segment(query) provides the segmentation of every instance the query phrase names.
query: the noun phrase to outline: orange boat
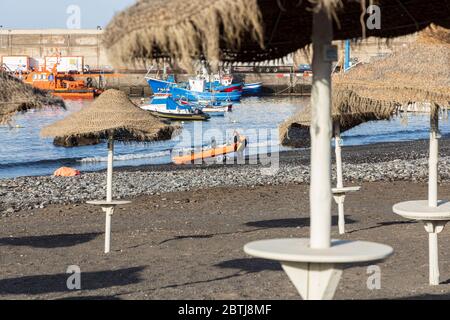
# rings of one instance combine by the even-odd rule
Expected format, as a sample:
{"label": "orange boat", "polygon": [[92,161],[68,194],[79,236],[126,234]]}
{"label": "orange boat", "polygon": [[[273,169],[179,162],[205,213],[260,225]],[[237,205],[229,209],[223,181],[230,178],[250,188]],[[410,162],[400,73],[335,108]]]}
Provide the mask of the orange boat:
{"label": "orange boat", "polygon": [[177,156],[173,157],[173,163],[177,164],[177,165],[194,163],[197,160],[203,160],[214,157],[244,150],[247,145],[247,141],[246,137],[242,136],[235,136],[235,140],[233,144],[225,145],[219,147],[207,149],[196,153],[194,152],[189,155]]}
{"label": "orange boat", "polygon": [[25,75],[23,79],[24,82],[37,88],[50,91],[53,95],[58,96],[64,99],[92,99],[101,94],[103,90],[92,87],[89,78],[87,86],[84,80],[75,80],[73,76],[69,74],[58,74],[57,67],[60,61],[60,57],[58,56],[58,58],[51,71],[46,70],[45,68],[41,71],[32,71]]}
{"label": "orange boat", "polygon": [[73,76],[66,74],[59,74],[53,70],[50,72],[45,70],[43,71],[33,71],[27,74],[23,80],[24,82],[37,88],[50,91],[54,95],[66,99],[93,99],[100,94],[101,94],[102,90],[87,86],[83,80],[74,80]]}

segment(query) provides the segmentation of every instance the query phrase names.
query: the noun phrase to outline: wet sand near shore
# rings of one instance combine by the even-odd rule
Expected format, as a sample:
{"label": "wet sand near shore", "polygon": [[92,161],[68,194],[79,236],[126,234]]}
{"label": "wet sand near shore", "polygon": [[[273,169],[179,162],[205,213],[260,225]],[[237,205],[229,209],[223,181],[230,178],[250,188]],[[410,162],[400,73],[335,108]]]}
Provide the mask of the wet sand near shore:
{"label": "wet sand near shore", "polygon": [[[0,219],[0,299],[7,299],[195,299],[299,299],[297,292],[277,263],[247,256],[242,249],[248,241],[284,237],[309,237],[308,200],[308,185],[279,185],[250,188],[222,188],[137,197],[132,204],[117,210],[113,216],[112,237],[112,252],[108,255],[103,254],[104,213],[99,209],[86,205],[52,205],[31,215],[26,211]],[[335,299],[394,299],[405,298],[428,299],[450,299],[450,253],[446,249],[450,241],[449,229],[445,229],[439,236],[440,254],[441,286],[428,286],[428,246],[427,235],[422,224],[408,221],[392,213],[392,204],[401,201],[426,198],[427,188],[425,183],[398,182],[372,182],[363,184],[360,192],[348,196],[346,200],[347,234],[339,237],[335,218],[332,231],[333,238],[375,241],[391,245],[396,252],[387,260],[378,264],[381,269],[381,290],[367,290],[367,266],[353,266],[345,270],[336,293]],[[81,291],[67,291],[66,282],[69,275],[65,273],[69,265],[78,265],[81,269]],[[450,185],[441,185],[439,191],[442,198],[449,198]]]}

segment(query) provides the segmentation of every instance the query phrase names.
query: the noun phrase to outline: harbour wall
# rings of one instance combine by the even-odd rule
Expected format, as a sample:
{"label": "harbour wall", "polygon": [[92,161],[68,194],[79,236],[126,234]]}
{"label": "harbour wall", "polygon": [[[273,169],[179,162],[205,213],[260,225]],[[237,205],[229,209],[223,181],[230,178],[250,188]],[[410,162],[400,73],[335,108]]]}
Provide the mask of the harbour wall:
{"label": "harbour wall", "polygon": [[[276,73],[254,74],[249,73],[241,74],[235,73],[235,78],[245,81],[246,83],[263,82],[263,88],[262,95],[309,95],[311,91],[311,77],[304,78],[302,74],[287,73]],[[121,74],[117,77],[107,77],[102,80],[104,88],[108,89],[112,88],[121,90],[132,96],[150,96],[152,92],[144,77],[146,76],[144,72],[139,73],[131,73]],[[177,76],[177,81],[188,81],[189,75],[182,74]],[[93,77],[92,81],[94,85],[98,85],[99,80]]]}
{"label": "harbour wall", "polygon": [[[0,29],[0,56],[28,56],[37,60],[59,53],[64,56],[84,56],[84,65],[88,65],[92,69],[112,69],[106,50],[102,44],[102,30],[45,29],[41,30],[10,30]],[[235,75],[248,83],[255,82],[264,82],[263,94],[278,94],[282,95],[289,94],[306,95],[310,93],[311,79],[295,72],[290,66],[279,66],[275,68],[252,68],[260,72],[235,72]],[[415,39],[415,35],[392,39],[389,43],[373,39],[368,39],[361,42],[352,44],[352,58],[360,62],[371,62],[395,51],[404,48],[407,44]],[[118,67],[120,74],[116,77],[106,76],[102,81],[105,88],[116,88],[136,96],[147,96],[152,93],[144,78],[146,71],[142,67],[131,70]],[[303,63],[310,63],[311,53],[303,52],[295,55],[293,59],[296,65]],[[338,41],[339,53],[340,58],[343,52],[343,41]],[[187,75],[181,75],[177,78],[182,81],[187,79]],[[99,83],[98,79],[93,78],[93,84]]]}
{"label": "harbour wall", "polygon": [[6,30],[2,29],[0,32],[0,56],[28,56],[34,59],[38,60],[42,59],[46,56],[51,56],[59,53],[63,56],[84,56],[84,64],[94,68],[108,66],[109,62],[107,57],[106,50],[102,45],[102,30],[81,30],[59,29],[31,30]]}

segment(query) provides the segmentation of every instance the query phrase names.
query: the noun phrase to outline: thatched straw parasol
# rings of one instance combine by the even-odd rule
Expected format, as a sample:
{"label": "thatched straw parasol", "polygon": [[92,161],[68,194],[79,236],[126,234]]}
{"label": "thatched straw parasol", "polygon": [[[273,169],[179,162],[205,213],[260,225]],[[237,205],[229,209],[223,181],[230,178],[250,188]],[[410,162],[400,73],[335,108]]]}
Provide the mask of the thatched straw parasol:
{"label": "thatched straw parasol", "polygon": [[[380,0],[376,1],[326,0],[303,1],[245,0],[215,0],[207,1],[193,0],[188,2],[177,0],[140,0],[133,6],[116,16],[106,29],[105,42],[116,64],[125,64],[137,61],[173,58],[181,62],[183,67],[189,67],[192,59],[207,59],[213,66],[219,61],[235,62],[261,61],[280,58],[311,43],[314,51],[312,66],[314,75],[313,80],[311,111],[311,172],[310,205],[311,226],[309,239],[280,239],[263,241],[247,244],[243,249],[249,254],[263,258],[279,261],[302,296],[307,299],[321,299],[333,296],[341,275],[343,263],[365,262],[384,259],[392,253],[392,248],[375,243],[356,241],[331,241],[331,154],[330,141],[332,128],[331,123],[331,64],[337,54],[331,45],[332,40],[354,38],[363,36],[394,37],[419,31],[432,23],[450,28],[449,12],[449,0]],[[370,2],[380,6],[382,17],[382,28],[366,30],[367,6]]]}
{"label": "thatched straw parasol", "polygon": [[[408,111],[408,106],[415,104],[425,104],[430,107],[422,109],[434,112],[436,107],[448,108],[450,99],[450,30],[445,29],[434,26],[430,27],[419,33],[417,40],[405,48],[384,59],[357,67],[346,73],[340,73],[333,76],[333,120],[339,120],[342,133],[364,122],[375,120],[388,119],[398,111]],[[308,147],[310,143],[308,135],[310,120],[310,112],[299,112],[280,125],[280,140],[283,145],[298,147]]]}
{"label": "thatched straw parasol", "polygon": [[[439,285],[438,251],[437,234],[443,228],[442,220],[450,221],[450,205],[438,201],[438,159],[439,155],[438,140],[440,136],[438,127],[439,109],[447,109],[450,105],[450,30],[432,26],[419,34],[417,41],[404,50],[398,52],[376,64],[365,65],[350,72],[346,75],[340,75],[336,77],[335,85],[338,90],[355,90],[359,94],[370,99],[381,99],[399,103],[401,111],[408,111],[410,107],[427,110],[430,112],[430,138],[428,200],[399,203],[394,206],[394,212],[411,219],[423,220],[429,233],[430,253],[429,263],[430,271],[430,285]],[[425,217],[431,217],[435,218],[427,222]]]}
{"label": "thatched straw parasol", "polygon": [[[418,31],[432,23],[450,28],[448,0],[403,0],[399,1],[385,0],[314,0],[293,1],[279,0],[193,0],[189,1],[175,0],[140,0],[128,9],[118,14],[107,27],[104,40],[112,60],[119,65],[125,65],[143,61],[164,58],[173,58],[185,68],[191,67],[190,61],[194,58],[204,58],[213,63],[218,61],[239,62],[263,61],[283,58],[288,54],[311,44],[312,25],[314,8],[322,7],[336,18],[334,22],[333,39],[338,40],[358,38],[362,36],[394,37]],[[380,7],[382,14],[382,29],[366,29],[361,26],[361,21],[366,22],[368,15],[362,14],[362,9],[373,3]]]}
{"label": "thatched straw parasol", "polygon": [[363,97],[388,101],[397,102],[405,107],[413,103],[421,104],[426,103],[437,106],[447,107],[450,100],[450,30],[435,26],[431,26],[419,33],[416,41],[386,58],[373,63],[363,65],[355,68],[345,74],[338,74],[333,78],[335,90],[353,90]]}
{"label": "thatched straw parasol", "polygon": [[[333,101],[331,114],[332,118],[332,122],[335,128],[339,127],[340,133],[344,132],[365,122],[376,120],[386,120],[391,118],[395,113],[399,107],[399,103],[373,99],[362,97],[351,90],[334,90],[332,100]],[[311,142],[310,137],[311,115],[311,108],[309,107],[298,112],[281,124],[279,128],[280,136],[280,141],[283,145],[301,148],[309,147]]]}
{"label": "thatched straw parasol", "polygon": [[10,75],[5,72],[0,70],[0,124],[8,123],[11,118],[15,113],[25,111],[31,109],[38,109],[47,106],[52,106],[65,107],[63,100],[51,96],[49,92],[35,88]]}
{"label": "thatched straw parasol", "polygon": [[41,133],[43,137],[63,137],[67,139],[74,138],[96,138],[113,140],[125,142],[132,141],[147,142],[170,139],[175,127],[166,124],[142,109],[138,107],[128,98],[126,94],[118,90],[111,89],[106,91],[89,106],[80,110],[55,123],[44,128]]}
{"label": "thatched straw parasol", "polygon": [[62,137],[63,139],[82,138],[99,138],[108,140],[107,196],[105,201],[91,202],[91,204],[101,205],[106,213],[105,253],[110,252],[110,231],[111,217],[115,205],[126,204],[123,202],[112,201],[112,183],[114,148],[114,140],[125,142],[137,141],[138,142],[150,142],[160,140],[166,140],[171,138],[173,133],[178,127],[167,125],[149,113],[141,109],[131,102],[125,93],[112,89],[106,91],[95,100],[90,106],[70,115],[64,119],[44,128],[41,132],[42,136]]}

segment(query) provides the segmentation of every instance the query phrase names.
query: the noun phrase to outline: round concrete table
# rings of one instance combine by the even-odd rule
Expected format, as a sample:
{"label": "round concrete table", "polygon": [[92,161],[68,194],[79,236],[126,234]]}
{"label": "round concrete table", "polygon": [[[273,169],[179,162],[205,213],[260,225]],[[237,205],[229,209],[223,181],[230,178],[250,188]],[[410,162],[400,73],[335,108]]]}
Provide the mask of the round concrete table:
{"label": "round concrete table", "polygon": [[111,252],[110,251],[110,245],[111,223],[111,218],[114,212],[115,207],[132,203],[129,201],[112,201],[100,200],[96,200],[94,201],[87,201],[87,204],[98,206],[102,207],[102,210],[106,213],[105,234],[105,248],[104,252],[107,253]]}
{"label": "round concrete table", "polygon": [[292,238],[288,239],[278,239],[257,241],[249,243],[244,247],[244,251],[248,254],[257,257],[272,260],[279,261],[293,283],[303,298],[307,300],[328,299],[332,298],[339,282],[344,265],[348,263],[356,263],[382,260],[393,254],[393,249],[389,246],[372,242],[339,240],[332,240],[330,247],[325,249],[312,249],[310,246],[310,239],[306,238]]}
{"label": "round concrete table", "polygon": [[345,220],[344,205],[345,197],[347,193],[359,191],[362,188],[359,186],[354,186],[350,187],[340,187],[332,188],[333,197],[335,201],[338,206],[338,225],[340,235],[345,233]]}
{"label": "round concrete table", "polygon": [[450,219],[450,202],[446,201],[438,201],[436,207],[432,207],[428,205],[430,203],[426,200],[420,200],[416,201],[410,201],[398,203],[393,206],[393,212],[405,218],[413,220],[421,221],[424,223],[425,229],[429,235],[429,281],[430,285],[439,285],[439,278],[438,245],[438,239],[437,235],[442,231],[445,225]]}

